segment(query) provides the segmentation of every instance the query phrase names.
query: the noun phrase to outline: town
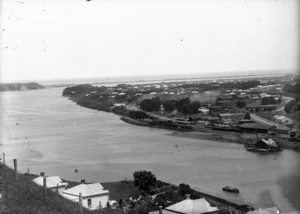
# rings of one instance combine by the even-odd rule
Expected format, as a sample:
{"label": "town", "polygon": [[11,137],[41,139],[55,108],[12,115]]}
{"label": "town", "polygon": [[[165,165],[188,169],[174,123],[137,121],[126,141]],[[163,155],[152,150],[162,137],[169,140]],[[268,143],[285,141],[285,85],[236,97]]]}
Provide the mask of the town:
{"label": "town", "polygon": [[299,121],[299,112],[300,108],[299,95],[299,77],[292,75],[272,77],[240,79],[227,79],[204,81],[167,82],[148,84],[119,84],[114,87],[108,87],[93,85],[83,85],[68,87],[63,91],[63,95],[69,97],[78,104],[85,107],[114,113],[121,115],[121,119],[126,122],[137,125],[174,130],[174,135],[193,137],[201,139],[207,139],[225,142],[243,143],[248,151],[262,152],[279,151],[284,148],[300,150]]}

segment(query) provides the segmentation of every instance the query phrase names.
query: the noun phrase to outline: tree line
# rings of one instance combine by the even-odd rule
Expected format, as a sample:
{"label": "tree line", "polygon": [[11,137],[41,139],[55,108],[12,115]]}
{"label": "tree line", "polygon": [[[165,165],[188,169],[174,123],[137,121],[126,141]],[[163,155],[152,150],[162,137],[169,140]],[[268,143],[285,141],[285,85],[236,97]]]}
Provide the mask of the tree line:
{"label": "tree line", "polygon": [[201,105],[201,103],[197,101],[191,102],[192,101],[188,98],[184,98],[179,100],[160,100],[160,99],[156,97],[156,98],[142,100],[139,104],[141,109],[145,111],[152,112],[159,111],[161,107],[162,106],[166,112],[171,112],[175,110],[182,113],[187,114],[194,114],[198,113],[198,110]]}

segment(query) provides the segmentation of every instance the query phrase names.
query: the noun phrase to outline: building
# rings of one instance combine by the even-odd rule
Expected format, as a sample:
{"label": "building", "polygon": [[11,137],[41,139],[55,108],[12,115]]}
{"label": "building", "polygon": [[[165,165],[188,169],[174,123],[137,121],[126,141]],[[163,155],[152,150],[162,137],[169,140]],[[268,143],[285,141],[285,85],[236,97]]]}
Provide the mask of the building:
{"label": "building", "polygon": [[[58,191],[60,194],[65,190],[68,184],[67,182],[62,182],[62,180],[58,177],[60,176],[48,176],[50,177],[46,177],[46,188],[52,191],[56,192],[58,189]],[[40,186],[43,186],[44,182],[44,177],[42,176],[40,176],[32,180],[35,183]]]}
{"label": "building", "polygon": [[219,119],[225,121],[238,121],[244,119],[245,115],[245,113],[222,113],[218,114]]}
{"label": "building", "polygon": [[100,203],[102,208],[103,208],[107,206],[107,202],[109,201],[109,192],[108,190],[104,190],[103,186],[99,183],[88,184],[82,183],[81,184],[71,188],[62,192],[62,196],[74,202],[79,202],[79,194],[81,193],[82,197],[82,201],[83,207],[88,208],[86,209],[94,210],[99,209],[99,207]]}
{"label": "building", "polygon": [[293,122],[293,120],[284,116],[280,115],[274,115],[273,117],[276,123],[287,124],[292,124]]}
{"label": "building", "polygon": [[246,214],[279,214],[280,212],[277,207],[270,207],[272,208],[268,208],[256,210],[247,212]]}
{"label": "building", "polygon": [[254,144],[257,149],[261,149],[270,150],[270,151],[275,149],[275,150],[279,147],[278,143],[277,143],[273,140],[270,138],[265,138],[261,139]]}
{"label": "building", "polygon": [[264,124],[256,123],[246,123],[241,125],[240,124],[239,129],[242,131],[252,133],[263,133],[267,134],[268,132],[272,132],[276,133],[276,126]]}
{"label": "building", "polygon": [[210,110],[204,107],[200,107],[198,110],[198,112],[204,115],[208,115]]}
{"label": "building", "polygon": [[216,207],[212,207],[204,198],[193,200],[189,198],[186,199],[180,202],[167,207],[163,210],[160,209],[159,211],[149,212],[149,214],[179,214],[177,213],[184,214],[205,214],[207,213],[214,214],[218,212],[218,208]]}

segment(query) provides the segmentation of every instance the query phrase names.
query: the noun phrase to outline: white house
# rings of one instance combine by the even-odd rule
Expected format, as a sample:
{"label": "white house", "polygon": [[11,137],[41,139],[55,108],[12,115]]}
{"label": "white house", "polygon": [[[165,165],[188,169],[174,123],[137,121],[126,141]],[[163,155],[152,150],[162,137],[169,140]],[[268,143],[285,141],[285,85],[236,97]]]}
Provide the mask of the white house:
{"label": "white house", "polygon": [[94,210],[99,209],[99,205],[101,201],[101,207],[103,208],[107,206],[107,202],[109,201],[109,192],[108,190],[104,190],[103,186],[100,183],[86,184],[83,183],[71,188],[64,191],[63,192],[62,196],[74,202],[79,202],[79,193],[83,194],[82,195],[82,199],[83,207],[88,208],[86,209]]}
{"label": "white house", "polygon": [[211,110],[204,108],[206,107],[201,107],[198,109],[198,113],[199,112],[205,115],[209,114],[209,111]]}
{"label": "white house", "polygon": [[213,214],[217,214],[219,210],[218,209],[217,207],[212,207],[204,198],[193,200],[189,198],[189,195],[188,198],[182,201],[167,207],[163,210],[162,211],[161,207],[159,211],[149,212],[149,214],[179,214],[177,213],[186,214],[208,214],[206,213]]}
{"label": "white house", "polygon": [[[62,182],[62,180],[58,177],[60,176],[48,176],[50,177],[46,177],[46,188],[50,190],[55,192],[58,187],[58,192],[61,194],[66,188],[68,184],[67,182]],[[40,186],[43,186],[43,175],[32,180],[35,183]]]}

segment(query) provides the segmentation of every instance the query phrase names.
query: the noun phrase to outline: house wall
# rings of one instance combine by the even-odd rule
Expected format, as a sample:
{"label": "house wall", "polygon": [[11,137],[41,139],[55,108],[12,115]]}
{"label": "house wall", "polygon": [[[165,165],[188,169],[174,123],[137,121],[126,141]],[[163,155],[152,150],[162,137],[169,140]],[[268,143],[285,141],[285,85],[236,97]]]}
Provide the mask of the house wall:
{"label": "house wall", "polygon": [[[102,208],[106,207],[107,203],[109,200],[109,194],[104,194],[106,195],[99,195],[88,197],[84,197],[83,200],[83,206],[91,210],[94,210],[99,209],[99,203],[101,200],[101,204]],[[91,207],[88,207],[88,199],[91,199],[91,205],[92,203]]]}
{"label": "house wall", "polygon": [[[65,186],[60,186],[58,189],[59,194],[61,195],[63,191],[67,190],[66,189]],[[56,192],[56,187],[52,187],[54,188],[47,188],[53,192]]]}

